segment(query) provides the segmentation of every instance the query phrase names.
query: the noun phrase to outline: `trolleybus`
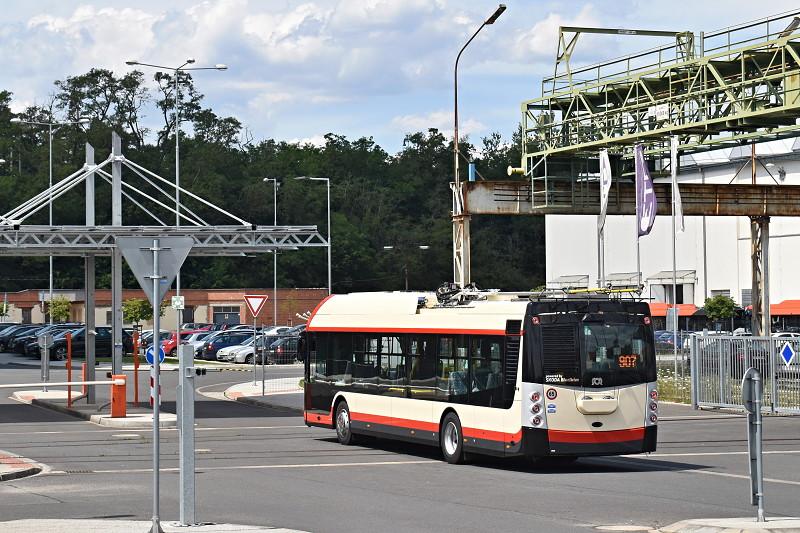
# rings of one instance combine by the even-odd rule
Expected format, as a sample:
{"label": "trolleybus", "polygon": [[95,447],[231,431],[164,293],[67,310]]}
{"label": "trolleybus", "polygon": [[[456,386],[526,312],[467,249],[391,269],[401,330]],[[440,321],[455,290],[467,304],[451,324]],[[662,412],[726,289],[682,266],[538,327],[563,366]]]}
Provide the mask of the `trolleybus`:
{"label": "trolleybus", "polygon": [[443,292],[356,293],[330,296],[319,304],[309,319],[305,341],[304,418],[307,425],[335,429],[339,442],[350,445],[363,434],[440,446],[445,459],[451,463],[463,462],[467,453],[514,456],[575,458],[581,456],[642,453],[656,450],[658,398],[653,336],[649,306],[645,302],[596,295],[557,298],[483,291]]}

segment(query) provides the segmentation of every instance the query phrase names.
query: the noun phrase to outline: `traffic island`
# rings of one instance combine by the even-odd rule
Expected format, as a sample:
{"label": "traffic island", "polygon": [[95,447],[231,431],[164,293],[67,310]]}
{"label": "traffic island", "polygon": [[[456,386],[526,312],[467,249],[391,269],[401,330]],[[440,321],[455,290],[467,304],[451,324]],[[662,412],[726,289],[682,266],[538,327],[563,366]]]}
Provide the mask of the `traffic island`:
{"label": "traffic island", "polygon": [[767,518],[765,522],[757,522],[755,518],[698,519],[685,520],[657,530],[664,533],[800,533],[800,518],[786,517]]}
{"label": "traffic island", "polygon": [[[142,429],[153,428],[153,414],[151,409],[127,405],[127,413],[125,417],[112,417],[110,413],[110,403],[93,405],[87,404],[74,403],[70,406],[67,405],[67,390],[51,389],[47,391],[37,390],[16,391],[12,395],[12,399],[25,403],[41,407],[73,416],[102,426],[125,429]],[[175,414],[162,412],[159,416],[159,428],[174,428],[177,424],[177,418]],[[73,401],[81,396],[79,392],[72,391]]]}
{"label": "traffic island", "polygon": [[43,470],[42,466],[29,459],[8,452],[0,451],[0,482],[28,477],[39,473]]}
{"label": "traffic island", "polygon": [[[6,533],[65,533],[79,531],[83,533],[118,533],[147,532],[153,523],[146,521],[98,519],[25,519],[4,522],[0,522],[0,530]],[[193,533],[252,533],[259,532],[282,533],[306,533],[302,531],[262,526],[252,526],[224,523],[220,524],[206,523],[195,525],[188,528],[177,523],[162,521],[160,526],[165,533],[185,533],[188,529]]]}
{"label": "traffic island", "polygon": [[303,390],[300,386],[300,377],[295,377],[266,380],[264,388],[265,392],[262,396],[262,385],[260,381],[255,384],[251,381],[234,385],[225,390],[224,397],[228,399],[254,406],[280,410],[296,414],[303,413]]}

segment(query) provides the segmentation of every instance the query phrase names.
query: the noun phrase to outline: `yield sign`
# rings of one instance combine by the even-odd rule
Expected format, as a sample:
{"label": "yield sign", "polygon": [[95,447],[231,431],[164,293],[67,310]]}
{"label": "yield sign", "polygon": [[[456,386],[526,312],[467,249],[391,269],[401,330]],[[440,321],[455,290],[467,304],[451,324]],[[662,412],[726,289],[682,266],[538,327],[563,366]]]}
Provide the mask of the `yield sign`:
{"label": "yield sign", "polygon": [[[116,243],[148,299],[154,305],[161,302],[170,286],[175,279],[178,271],[189,253],[194,242],[191,237],[116,237]],[[158,302],[153,302],[153,248],[156,238],[159,244],[158,263],[159,291]]]}
{"label": "yield sign", "polygon": [[244,295],[245,302],[253,317],[255,317],[259,314],[268,298],[268,296],[264,295]]}

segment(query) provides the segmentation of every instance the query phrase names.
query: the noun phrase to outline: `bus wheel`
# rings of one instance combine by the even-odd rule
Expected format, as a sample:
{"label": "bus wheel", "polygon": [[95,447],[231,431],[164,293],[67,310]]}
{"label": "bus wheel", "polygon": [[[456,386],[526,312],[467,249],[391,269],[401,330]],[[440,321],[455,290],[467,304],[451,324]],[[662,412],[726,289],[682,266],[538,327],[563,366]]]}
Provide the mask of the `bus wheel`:
{"label": "bus wheel", "polygon": [[354,443],[356,439],[352,432],[351,425],[350,411],[346,401],[342,401],[337,405],[336,414],[336,428],[337,438],[340,443],[344,445],[349,445]]}
{"label": "bus wheel", "polygon": [[465,458],[463,447],[462,429],[459,418],[455,413],[450,412],[445,417],[442,423],[440,435],[440,443],[442,452],[446,461],[451,464],[460,464],[464,462]]}

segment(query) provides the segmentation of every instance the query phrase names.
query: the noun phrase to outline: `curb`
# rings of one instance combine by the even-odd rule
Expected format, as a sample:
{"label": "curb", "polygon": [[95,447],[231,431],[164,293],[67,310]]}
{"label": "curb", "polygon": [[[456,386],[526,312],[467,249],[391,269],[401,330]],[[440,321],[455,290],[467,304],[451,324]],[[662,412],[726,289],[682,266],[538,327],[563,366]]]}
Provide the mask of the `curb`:
{"label": "curb", "polygon": [[[112,421],[112,419],[105,417],[100,413],[93,413],[74,410],[58,404],[36,399],[32,399],[30,404],[40,407],[58,412],[102,426],[107,427],[116,427],[122,429],[143,429],[152,428],[152,420],[140,423],[132,419],[120,419],[119,424]],[[173,428],[177,426],[177,420],[170,420],[161,418],[159,428]]]}
{"label": "curb", "polygon": [[274,404],[255,399],[245,396],[239,396],[234,398],[228,398],[237,402],[256,407],[267,408],[299,415],[303,413],[302,409],[295,408],[287,406]]}
{"label": "curb", "polygon": [[20,463],[26,465],[27,467],[3,473],[0,473],[0,482],[13,480],[32,476],[42,472],[43,468],[42,466],[26,458],[6,452],[0,452],[0,462],[5,462],[2,460],[13,460],[14,463]]}
{"label": "curb", "polygon": [[658,529],[659,533],[800,533],[800,518],[768,518],[766,522],[757,522],[752,518],[727,519],[693,519],[681,521]]}

